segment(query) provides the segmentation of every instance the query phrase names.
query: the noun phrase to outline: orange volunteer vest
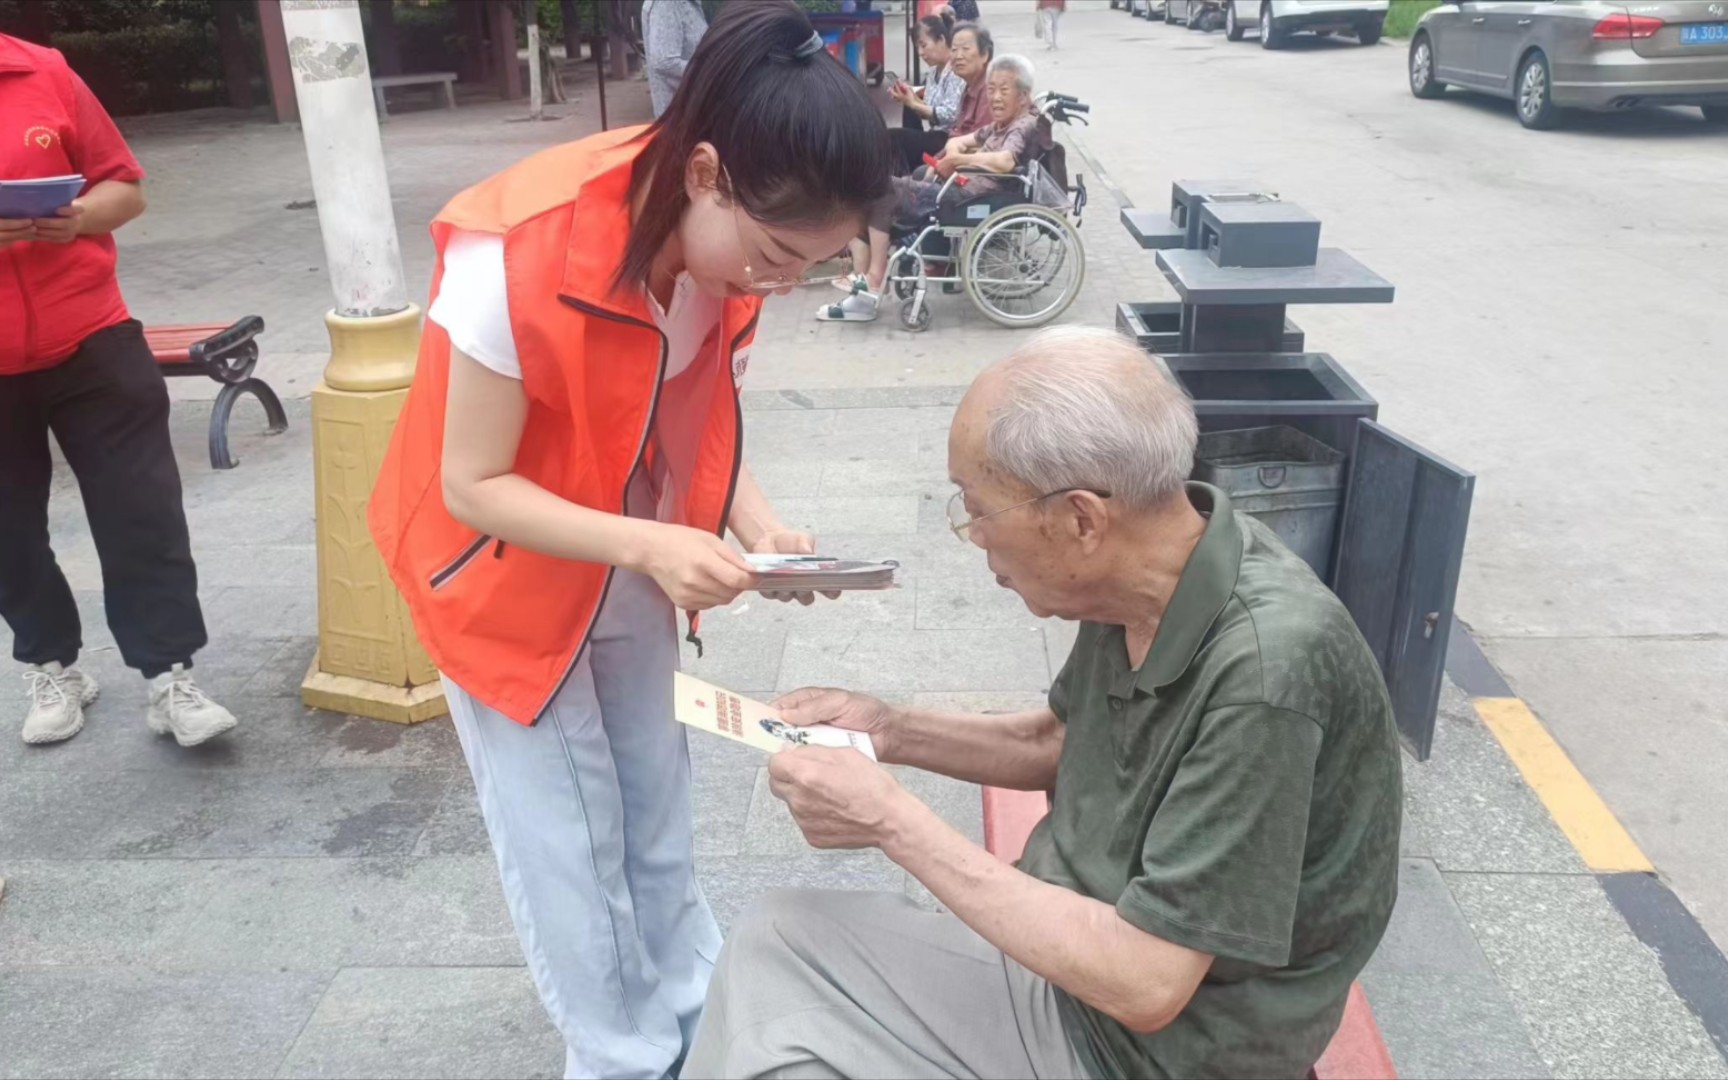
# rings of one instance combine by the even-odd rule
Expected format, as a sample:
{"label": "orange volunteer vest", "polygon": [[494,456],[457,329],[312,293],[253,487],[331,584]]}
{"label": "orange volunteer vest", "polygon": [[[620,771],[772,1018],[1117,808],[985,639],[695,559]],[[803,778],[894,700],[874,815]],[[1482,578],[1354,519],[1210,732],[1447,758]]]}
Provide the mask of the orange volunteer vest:
{"label": "orange volunteer vest", "polygon": [[[742,460],[742,420],[738,392],[762,300],[753,297],[725,300],[720,319],[688,370],[663,384],[666,344],[639,289],[611,290],[629,235],[628,189],[643,127],[605,133],[541,152],[457,196],[431,224],[437,253],[431,294],[441,286],[444,247],[455,230],[503,235],[509,312],[530,405],[515,472],[572,503],[622,514],[629,480],[658,444],[670,490],[661,498],[675,523],[723,534]],[[424,326],[417,371],[385,457],[369,508],[370,529],[391,576],[407,603],[421,642],[440,671],[487,705],[523,724],[532,724],[548,705],[580,658],[615,571],[606,565],[570,561],[512,547],[453,519],[441,499],[441,469],[450,347],[447,333],[429,320]]]}

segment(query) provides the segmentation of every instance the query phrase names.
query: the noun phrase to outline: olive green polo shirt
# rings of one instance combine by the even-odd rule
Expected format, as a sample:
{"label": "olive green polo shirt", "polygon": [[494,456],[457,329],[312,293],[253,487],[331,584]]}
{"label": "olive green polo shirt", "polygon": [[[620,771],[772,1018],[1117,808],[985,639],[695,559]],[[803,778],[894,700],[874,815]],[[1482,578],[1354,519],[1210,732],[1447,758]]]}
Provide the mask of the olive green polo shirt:
{"label": "olive green polo shirt", "polygon": [[1050,815],[1033,832],[1019,866],[1030,874],[1115,906],[1121,918],[1152,935],[1215,956],[1210,971],[1181,1015],[1155,1035],[1139,1035],[1102,1013],[1064,995],[1069,1032],[1098,1075],[1168,1077],[1299,1077],[1317,1060],[1338,1025],[1350,984],[1368,960],[1385,929],[1395,899],[1401,804],[1401,765],[1389,698],[1374,658],[1343,605],[1267,528],[1232,509],[1226,493],[1194,482],[1188,496],[1210,520],[1185,569],[1143,664],[1130,666],[1123,627],[1083,623],[1071,657],[1050,692],[1050,706],[1067,726]]}

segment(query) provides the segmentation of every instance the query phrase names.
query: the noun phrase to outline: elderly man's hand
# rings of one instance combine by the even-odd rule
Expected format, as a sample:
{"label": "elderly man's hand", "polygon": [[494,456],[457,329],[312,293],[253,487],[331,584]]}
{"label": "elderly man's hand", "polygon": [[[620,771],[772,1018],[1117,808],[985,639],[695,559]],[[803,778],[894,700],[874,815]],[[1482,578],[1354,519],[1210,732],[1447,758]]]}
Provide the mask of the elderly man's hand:
{"label": "elderly man's hand", "polygon": [[851,849],[881,846],[908,794],[887,770],[854,749],[807,747],[780,751],[769,760],[770,790],[787,805],[809,844],[818,849]]}
{"label": "elderly man's hand", "polygon": [[893,761],[891,744],[895,709],[871,696],[833,688],[804,687],[782,696],[772,703],[784,721],[797,726],[823,724],[864,733],[870,737],[880,760]]}
{"label": "elderly man's hand", "polygon": [[939,177],[946,179],[953,175],[965,162],[963,153],[951,151],[937,159],[933,167]]}

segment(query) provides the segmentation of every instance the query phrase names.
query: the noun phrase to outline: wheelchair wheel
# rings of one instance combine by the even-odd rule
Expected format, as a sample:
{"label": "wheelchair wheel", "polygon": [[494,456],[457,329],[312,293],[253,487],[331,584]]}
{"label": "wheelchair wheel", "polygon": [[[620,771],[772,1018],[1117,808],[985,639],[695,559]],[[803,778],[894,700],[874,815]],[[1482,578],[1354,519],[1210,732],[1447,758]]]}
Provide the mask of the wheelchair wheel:
{"label": "wheelchair wheel", "polygon": [[1078,232],[1063,214],[1033,204],[1010,206],[994,213],[968,234],[961,261],[965,289],[981,312],[1000,325],[1032,328],[1055,319],[1072,303],[1084,283],[1084,248]]}
{"label": "wheelchair wheel", "polygon": [[904,300],[900,314],[901,322],[905,329],[914,332],[923,332],[930,326],[933,312],[926,296],[921,306],[915,297]]}
{"label": "wheelchair wheel", "polygon": [[906,254],[901,256],[890,265],[889,276],[895,296],[902,300],[910,300],[917,288],[917,278],[920,268],[920,261],[915,255]]}

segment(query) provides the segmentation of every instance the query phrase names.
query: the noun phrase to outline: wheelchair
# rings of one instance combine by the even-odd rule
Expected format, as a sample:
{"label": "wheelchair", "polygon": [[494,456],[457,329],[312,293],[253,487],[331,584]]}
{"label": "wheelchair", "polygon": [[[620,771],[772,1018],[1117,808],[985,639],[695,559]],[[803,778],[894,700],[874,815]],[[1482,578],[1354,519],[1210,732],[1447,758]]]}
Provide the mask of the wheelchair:
{"label": "wheelchair", "polygon": [[[1089,107],[1072,97],[1051,92],[1034,100],[1039,113],[1038,142],[1026,165],[1007,175],[968,168],[956,171],[941,188],[936,207],[918,225],[892,230],[886,286],[901,300],[900,321],[907,330],[921,333],[931,325],[930,286],[939,284],[946,291],[964,291],[984,316],[1001,325],[1017,328],[1038,327],[1060,316],[1079,294],[1085,275],[1084,247],[1078,230],[1087,200],[1084,178],[1077,173],[1072,186],[1068,184],[1064,148],[1051,135],[1055,123],[1085,122]],[[967,198],[963,192],[976,175],[998,182],[991,191]],[[960,197],[948,198],[956,187]]]}

